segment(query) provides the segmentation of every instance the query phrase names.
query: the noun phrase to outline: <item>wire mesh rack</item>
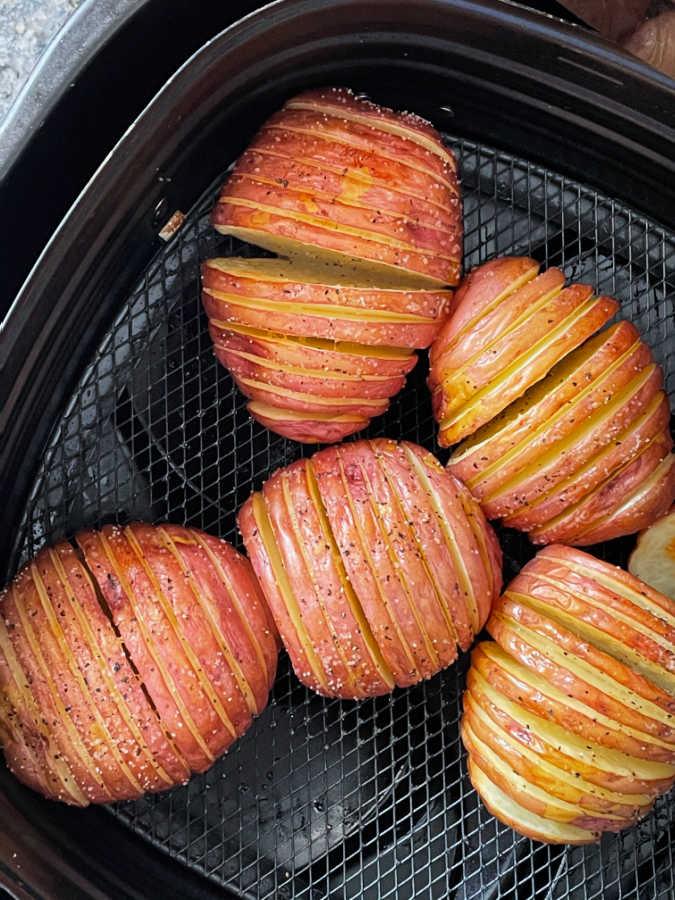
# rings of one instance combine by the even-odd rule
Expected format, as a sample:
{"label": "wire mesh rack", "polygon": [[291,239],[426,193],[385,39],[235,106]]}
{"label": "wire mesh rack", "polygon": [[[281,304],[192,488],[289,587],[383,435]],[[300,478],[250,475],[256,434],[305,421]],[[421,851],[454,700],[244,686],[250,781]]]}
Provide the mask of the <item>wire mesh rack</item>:
{"label": "wire mesh rack", "polygon": [[[268,708],[242,739],[208,771],[181,788],[109,808],[129,828],[206,877],[247,898],[480,898],[636,898],[674,898],[675,796],[661,798],[647,820],[619,835],[605,835],[599,845],[577,848],[551,847],[522,838],[487,814],[468,781],[459,734],[461,694],[469,658],[415,688],[359,703],[322,699],[297,682],[284,655]],[[207,218],[219,185],[213,185],[197,202],[174,239],[158,251],[96,351],[48,442],[15,545],[14,569],[48,541],[109,521],[168,520],[200,527],[240,545],[234,520],[239,507],[274,469],[316,449],[300,446],[266,431],[250,419],[228,373],[215,361],[200,300],[199,262],[213,255],[260,254],[212,231]],[[665,371],[669,395],[675,394],[675,236],[594,190],[490,147],[448,137],[459,163],[463,183],[466,269],[500,254],[527,254],[620,299],[621,314],[639,327]],[[438,452],[422,359],[385,415],[373,422],[365,434],[410,439]],[[534,553],[520,533],[500,530],[507,579]],[[624,565],[631,538],[592,548],[598,555]]]}

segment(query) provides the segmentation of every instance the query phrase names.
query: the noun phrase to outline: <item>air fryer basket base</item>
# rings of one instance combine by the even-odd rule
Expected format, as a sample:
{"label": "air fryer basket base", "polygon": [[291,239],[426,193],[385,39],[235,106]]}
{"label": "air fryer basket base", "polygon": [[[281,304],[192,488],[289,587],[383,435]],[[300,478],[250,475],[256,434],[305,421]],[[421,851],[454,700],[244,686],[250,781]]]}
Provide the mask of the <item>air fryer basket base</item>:
{"label": "air fryer basket base", "polygon": [[[414,689],[359,704],[324,700],[298,684],[284,655],[269,707],[247,734],[212,769],[183,788],[111,808],[111,814],[154,845],[238,896],[261,898],[437,898],[573,897],[672,897],[675,798],[666,796],[644,822],[591,848],[565,848],[537,845],[496,822],[480,804],[467,778],[459,734],[461,692],[468,659]],[[200,303],[199,262],[209,256],[258,252],[216,234],[207,220],[222,173],[189,213],[180,231],[152,260],[92,358],[48,443],[15,544],[14,566],[30,557],[42,544],[85,526],[137,518],[185,522],[239,543],[234,515],[243,501],[276,468],[313,451],[269,433],[250,419],[228,373],[215,360]],[[639,326],[667,373],[670,396],[675,392],[672,295],[675,270],[673,235],[592,189],[488,146],[448,136],[460,163],[464,196],[466,269],[499,254],[528,254],[621,299],[621,314]],[[423,357],[389,411],[364,433],[410,439],[438,452],[425,380],[427,362]],[[501,530],[508,579],[534,551],[521,534]],[[624,565],[631,538],[595,548],[604,557]]]}

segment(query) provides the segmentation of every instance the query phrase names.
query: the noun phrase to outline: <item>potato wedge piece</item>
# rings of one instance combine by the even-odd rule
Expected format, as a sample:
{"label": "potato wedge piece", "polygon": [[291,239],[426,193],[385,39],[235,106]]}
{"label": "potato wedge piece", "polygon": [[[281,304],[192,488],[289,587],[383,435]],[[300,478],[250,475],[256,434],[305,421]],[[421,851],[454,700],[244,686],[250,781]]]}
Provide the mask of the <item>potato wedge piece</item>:
{"label": "potato wedge piece", "polygon": [[675,601],[675,510],[671,509],[668,513],[640,533],[635,547],[629,559],[628,568],[631,573]]}

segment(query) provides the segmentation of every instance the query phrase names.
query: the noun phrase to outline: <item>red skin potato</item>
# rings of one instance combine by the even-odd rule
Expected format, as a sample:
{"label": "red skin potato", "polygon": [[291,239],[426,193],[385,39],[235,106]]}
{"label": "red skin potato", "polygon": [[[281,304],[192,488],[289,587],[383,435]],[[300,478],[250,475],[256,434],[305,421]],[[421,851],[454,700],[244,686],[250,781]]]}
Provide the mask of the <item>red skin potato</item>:
{"label": "red skin potato", "polygon": [[361,627],[355,616],[346,591],[346,574],[339,550],[327,528],[327,521],[322,520],[314,498],[309,489],[307,480],[313,476],[312,462],[304,459],[286,468],[286,480],[289,500],[296,517],[298,533],[298,543],[306,548],[305,558],[326,615],[330,621],[353,675],[355,693],[359,696],[375,696],[390,692],[394,685],[393,677],[382,658],[375,659]]}
{"label": "red skin potato", "polygon": [[[562,691],[622,725],[627,726],[644,734],[644,742],[648,744],[650,736],[675,745],[675,730],[661,722],[632,709],[600,689],[594,687],[580,675],[573,672],[574,656],[570,653],[568,666],[564,667],[548,658],[543,650],[534,647],[529,641],[519,637],[513,629],[511,623],[520,620],[512,619],[511,613],[522,615],[523,606],[509,601],[508,606],[509,613],[502,611],[503,601],[488,621],[488,631],[507,652],[533,671],[545,678]],[[675,762],[675,747],[665,760],[668,764]]]}
{"label": "red skin potato", "polygon": [[[519,469],[539,455],[543,448],[561,438],[605,396],[618,390],[652,361],[651,351],[639,338],[639,334],[632,324],[624,320],[584,344],[576,353],[578,361],[569,373],[559,374],[572,356],[568,357],[534,388],[530,389],[516,405],[517,416],[507,424],[502,424],[498,431],[481,440],[482,431],[477,433],[475,446],[468,442],[460,446],[450,459],[447,468],[468,485],[476,497],[483,499],[502,481],[502,477],[484,474],[487,469],[500,461],[508,453],[518,448],[517,458]],[[533,432],[545,423],[546,427],[539,435]],[[494,421],[505,419],[508,409]],[[584,350],[590,346],[594,348],[589,356]]]}
{"label": "red skin potato", "polygon": [[627,571],[603,561],[585,552],[571,547],[556,543],[539,550],[537,554],[538,559],[552,560],[565,566],[570,572],[589,573],[596,583],[602,583],[618,594],[625,597],[633,604],[648,603],[660,608],[672,618],[675,614],[674,601]]}
{"label": "red skin potato", "polygon": [[277,184],[271,179],[257,180],[255,176],[241,175],[236,170],[230,177],[219,198],[219,205],[239,201],[272,209],[278,214],[299,215],[309,215],[318,223],[330,223],[330,227],[355,229],[363,236],[405,247],[453,261],[457,260],[457,233],[455,229],[431,227],[405,217],[350,203],[341,202],[334,197],[327,197],[307,190],[301,191]]}
{"label": "red skin potato", "polygon": [[[156,526],[164,545],[174,556],[179,568],[171,567],[171,578],[182,576],[192,589],[197,601],[193,607],[200,619],[198,637],[205,645],[198,655],[209,663],[205,669],[212,684],[218,684],[221,702],[239,737],[249,727],[252,717],[259,714],[265,707],[269,691],[268,663],[248,624],[244,611],[236,598],[235,590],[230,580],[231,591],[223,591],[223,581],[206,551],[197,541],[190,530],[178,525]],[[255,591],[255,583],[250,573],[241,571],[247,578],[248,591]],[[262,607],[264,600],[258,588],[254,595],[256,607]],[[263,638],[265,629],[271,635],[269,621],[265,620],[262,630]],[[204,640],[199,633],[202,628],[208,637]],[[209,647],[214,659],[209,658]]]}
{"label": "red skin potato", "polygon": [[[211,562],[213,571],[218,577],[227,593],[227,605],[221,605],[220,620],[224,623],[232,617],[230,602],[236,607],[238,617],[255,655],[250,661],[249,669],[253,669],[251,677],[246,675],[255,697],[258,713],[267,705],[269,692],[275,681],[280,643],[280,639],[259,584],[248,559],[234,549],[231,544],[197,529],[189,529],[190,534],[204,551]],[[258,687],[260,672],[264,677]],[[225,631],[224,625],[220,628]]]}
{"label": "red skin potato", "polygon": [[[379,510],[368,475],[363,443],[346,445],[322,451],[313,459],[318,476],[317,457],[333,457],[333,465],[337,466],[342,477],[345,490],[350,495],[350,501],[359,519],[362,538],[368,550],[367,556],[374,576],[382,593],[386,594],[390,607],[415,661],[416,668],[422,679],[431,677],[438,672],[438,661],[429,642],[413,600],[400,569],[395,548],[391,542],[392,536],[402,530],[403,524],[395,510],[389,509]],[[319,481],[319,488],[323,497],[323,482]]]}
{"label": "red skin potato", "polygon": [[[283,487],[285,471],[281,469],[276,471],[264,484],[262,493],[276,543],[295,599],[304,632],[302,636],[298,634],[297,639],[312,646],[316,660],[322,671],[315,673],[320,686],[319,693],[325,696],[340,696],[355,697],[357,690],[331,623],[317,597],[316,589],[306,564],[286,501]],[[287,632],[285,636],[288,650],[295,668],[300,659],[294,651],[295,640],[288,644],[288,640],[296,636]],[[296,669],[299,679],[312,688],[315,679],[303,680],[302,669]]]}
{"label": "red skin potato", "polygon": [[453,285],[457,283],[460,270],[460,255],[459,240],[451,258],[438,256],[411,246],[400,246],[389,243],[382,238],[375,240],[370,234],[351,234],[317,220],[308,221],[295,217],[290,213],[284,215],[263,209],[257,204],[244,205],[220,201],[213,210],[212,224],[220,233],[228,233],[233,228],[249,229],[252,235],[251,240],[255,243],[254,235],[258,233],[261,246],[265,245],[265,235],[287,238],[297,242],[305,247],[312,246],[336,252],[351,258],[379,263],[412,274],[417,274],[440,285]]}
{"label": "red skin potato", "polygon": [[[538,555],[523,568],[517,578],[544,576],[555,581],[565,593],[575,598],[572,602],[581,604],[581,608],[574,612],[580,620],[585,620],[584,609],[590,602],[595,605],[591,616],[610,617],[617,613],[665,640],[675,648],[675,603],[672,608],[670,620],[660,615],[659,608],[652,610],[636,603],[631,597],[613,590],[589,574],[590,570],[576,570],[555,557]],[[645,641],[645,645],[639,649],[647,658],[671,671],[675,671],[675,662],[668,663],[663,654],[669,652],[660,646],[652,647],[653,641],[645,634],[635,634],[633,641],[623,641],[636,649]],[[659,700],[654,691],[652,700],[675,714],[675,698],[665,692]],[[598,626],[609,632],[613,622],[608,622],[606,626]],[[556,602],[562,599],[558,595]]]}
{"label": "red skin potato", "polygon": [[[350,457],[359,457],[361,467],[371,488],[377,517],[398,562],[400,581],[404,584],[424,635],[426,645],[432,649],[431,658],[438,672],[455,661],[457,655],[455,628],[449,628],[439,597],[416,538],[416,522],[407,515],[395,483],[382,463],[382,456],[391,454],[396,445],[394,441],[380,439],[373,441],[363,441]],[[418,494],[421,503],[426,498],[420,484]],[[350,454],[345,447],[345,467]]]}
{"label": "red skin potato", "polygon": [[[410,349],[429,346],[440,326],[440,320],[414,321],[400,319],[392,322],[368,321],[368,311],[361,311],[352,319],[340,318],[339,311],[318,304],[311,314],[271,309],[258,309],[247,303],[243,294],[241,303],[234,303],[221,296],[211,295],[206,288],[203,297],[203,305],[207,316],[221,327],[226,327],[231,323],[239,323],[255,329],[271,329],[284,334],[307,338],[319,338],[324,340],[353,342],[373,346],[389,346]],[[280,302],[278,293],[275,303]]]}
{"label": "red skin potato", "polygon": [[397,686],[406,687],[418,683],[422,678],[393,604],[393,599],[375,576],[366,526],[360,507],[353,499],[341,461],[334,447],[315,454],[312,458],[312,464],[322,502],[348,577],[359,600],[374,637],[394,677]]}
{"label": "red skin potato", "polygon": [[294,441],[304,443],[331,443],[338,442],[344,438],[365,428],[369,422],[369,418],[365,416],[347,415],[337,417],[332,414],[321,416],[280,409],[269,405],[253,401],[246,406],[252,417],[269,430]]}
{"label": "red skin potato", "polygon": [[[518,620],[528,627],[548,637],[561,647],[592,665],[628,689],[671,714],[675,714],[675,698],[629,666],[622,663],[591,643],[598,638],[591,632],[587,641],[572,634],[566,621],[558,622],[557,610],[573,616],[582,634],[589,634],[580,623],[585,623],[604,633],[666,669],[673,664],[673,655],[642,633],[631,627],[600,607],[584,602],[583,595],[543,580],[545,575],[537,570],[535,574],[521,572],[511,584],[508,589],[523,598]],[[524,598],[530,598],[543,604],[547,612],[528,607]]]}
{"label": "red skin potato", "polygon": [[437,130],[426,120],[417,115],[406,112],[396,112],[354,94],[350,89],[337,87],[308,90],[287,101],[286,108],[303,108],[322,113],[329,113],[341,118],[356,116],[368,122],[372,127],[385,131],[392,128],[399,132],[404,132],[406,137],[421,144],[436,153],[456,172],[457,166],[453,154],[445,147]]}
{"label": "red skin potato", "polygon": [[414,524],[414,529],[419,541],[419,548],[438,588],[438,592],[446,606],[448,618],[455,632],[455,638],[461,649],[466,651],[473,641],[474,635],[467,606],[467,599],[461,588],[459,576],[447,547],[444,534],[437,515],[408,456],[407,444],[397,444],[392,442],[391,446],[377,445],[375,451],[389,478],[395,486],[406,519]]}
{"label": "red skin potato", "polygon": [[255,515],[253,501],[255,495],[251,495],[240,509],[237,517],[239,529],[254,571],[257,577],[283,643],[287,650],[297,676],[307,685],[320,694],[323,684],[298,636],[287,607]]}
{"label": "red skin potato", "polygon": [[[498,594],[501,587],[501,554],[495,534],[478,511],[477,505],[463,484],[453,476],[449,477],[435,457],[413,444],[405,445],[421,460],[444,515],[453,532],[466,571],[465,585],[469,592],[467,597],[474,635],[480,631],[488,618],[493,600]],[[481,549],[484,542],[488,544],[492,567],[484,565]],[[477,540],[472,521],[482,521],[482,540]],[[467,506],[473,510],[471,519],[464,513]]]}
{"label": "red skin potato", "polygon": [[667,428],[670,418],[668,399],[657,387],[661,380],[661,372],[657,372],[629,398],[619,399],[619,405],[609,415],[590,421],[590,431],[584,434],[579,428],[579,438],[572,446],[560,451],[557,464],[553,458],[554,446],[537,463],[537,471],[517,482],[509,480],[503,493],[484,503],[487,516],[503,518],[508,526],[528,530],[549,521],[569,506],[582,498],[640,453],[647,442],[655,438]]}
{"label": "red skin potato", "polygon": [[585,829],[603,831],[619,831],[631,823],[634,819],[614,818],[591,815],[580,807],[576,816],[572,810],[561,809],[554,796],[549,794],[550,802],[546,801],[522,790],[517,776],[512,775],[514,770],[508,775],[496,769],[487,757],[485,751],[478,744],[465,716],[461,724],[461,738],[470,757],[489,777],[492,782],[520,805],[543,818],[561,822]]}
{"label": "red skin potato", "polygon": [[[643,486],[671,451],[672,443],[670,435],[666,433],[659,436],[644,448],[640,454],[570,509],[566,514],[533,529],[528,534],[534,544],[544,544],[562,542],[581,545],[593,544],[596,531],[590,531],[613,515],[623,506],[625,499]],[[660,515],[663,505],[667,509],[673,500],[672,485],[659,485],[657,491],[647,498],[646,509],[639,508],[639,516],[629,513],[625,520],[610,529],[614,537],[640,530]]]}
{"label": "red skin potato", "polygon": [[272,361],[307,370],[322,370],[331,373],[353,376],[377,376],[384,379],[405,376],[415,365],[418,357],[412,353],[380,357],[363,353],[349,352],[348,347],[355,349],[354,345],[337,342],[306,339],[298,338],[289,338],[269,332],[266,337],[264,331],[253,335],[236,332],[231,325],[226,328],[221,327],[212,319],[209,323],[209,331],[215,346],[216,355],[227,350],[245,352]]}
{"label": "red skin potato", "polygon": [[89,801],[78,785],[75,772],[68,761],[73,747],[64,732],[63,724],[56,713],[50,721],[45,714],[45,708],[39,706],[28,680],[30,673],[23,667],[11,640],[17,641],[16,626],[8,617],[10,585],[0,595],[0,734],[8,768],[28,786],[53,799],[61,800],[72,805],[85,806]]}
{"label": "red skin potato", "polygon": [[[674,760],[670,749],[650,740],[646,734],[643,741],[626,732],[616,722],[613,727],[597,719],[597,710],[582,701],[587,713],[583,713],[569,705],[567,694],[557,689],[549,682],[537,680],[538,688],[527,680],[527,667],[520,664],[525,677],[518,677],[504,668],[490,651],[493,642],[482,642],[472,651],[472,667],[501,695],[541,719],[543,724],[551,724],[566,732],[574,733],[594,744],[625,755],[625,774],[621,773],[609,765],[607,770],[599,765],[583,769],[583,776],[598,785],[624,793],[645,793],[655,796],[668,790],[675,781]],[[672,775],[664,771],[662,777],[638,778],[631,764],[631,757],[670,768]],[[471,669],[468,676],[468,683],[473,685]],[[582,765],[576,759],[574,765]]]}
{"label": "red skin potato", "polygon": [[[466,397],[454,393],[451,386],[457,382],[457,388],[466,380],[480,380],[484,384],[493,377],[527,345],[519,337],[522,330],[516,327],[523,320],[532,323],[532,317],[545,298],[555,291],[557,296],[548,302],[544,308],[547,324],[554,325],[549,319],[561,320],[577,305],[592,294],[589,287],[587,296],[581,299],[578,290],[572,304],[560,303],[559,298],[563,289],[565,277],[559,269],[548,269],[510,294],[496,306],[483,314],[461,333],[461,339],[441,353],[435,353],[430,375],[430,387],[448,395],[438,411],[440,418],[465,401]],[[532,336],[541,332],[532,328],[529,332],[531,342]],[[516,341],[508,340],[511,334],[515,335]],[[460,301],[455,300],[455,309]]]}
{"label": "red skin potato", "polygon": [[447,150],[443,157],[414,140],[410,140],[378,127],[376,123],[369,125],[343,117],[339,112],[333,114],[292,107],[288,104],[284,108],[271,116],[263,126],[263,130],[281,129],[318,136],[324,136],[335,142],[376,154],[382,158],[400,161],[427,174],[429,181],[437,181],[447,188],[447,197],[457,194],[457,179],[453,158]]}
{"label": "red skin potato", "polygon": [[303,161],[305,153],[311,154],[312,140],[307,141],[308,147],[303,147],[300,139],[295,158],[287,153],[261,152],[251,149],[247,150],[237,162],[237,175],[247,175],[260,181],[279,184],[325,200],[333,199],[346,204],[357,204],[363,208],[382,212],[388,215],[397,216],[424,226],[448,231],[456,228],[456,206],[450,206],[444,210],[422,199],[374,182],[372,178],[364,172],[350,169],[344,174],[344,166],[338,171],[332,171],[314,163],[308,164]]}
{"label": "red skin potato", "polygon": [[[146,562],[146,570],[155,588],[167,602],[164,608],[165,615],[172,620],[173,629],[194,672],[200,689],[209,706],[201,713],[198,705],[188,707],[212,753],[217,756],[248,728],[251,722],[251,714],[242,686],[234,674],[230,663],[225,654],[226,645],[218,637],[216,600],[209,605],[201,593],[198,572],[190,573],[185,568],[172,540],[167,543],[167,532],[162,528],[139,523],[131,525],[125,530],[126,539],[133,547],[132,534]],[[248,667],[254,658],[251,646],[245,647],[245,637],[241,633],[239,648],[240,664]],[[171,530],[173,539],[186,534],[184,530],[174,526]],[[181,671],[181,680],[186,679],[186,671]],[[233,630],[226,636],[233,642]],[[231,655],[237,656],[237,651],[231,646]],[[199,698],[196,690],[192,697]],[[185,691],[186,700],[191,695]]]}
{"label": "red skin potato", "polygon": [[430,349],[430,366],[431,372],[436,381],[441,382],[443,371],[443,360],[447,354],[454,351],[464,335],[475,327],[481,318],[494,307],[503,303],[507,293],[514,292],[528,281],[535,278],[539,269],[539,264],[531,258],[505,257],[484,264],[471,271],[462,281],[456,291],[452,314],[446,321],[438,337]]}
{"label": "red skin potato", "polygon": [[612,539],[627,534],[643,530],[663,516],[668,510],[675,499],[675,461],[670,452],[642,487],[634,489],[631,498],[607,516],[593,523],[592,527],[583,533],[577,543],[588,545]]}
{"label": "red skin potato", "polygon": [[343,186],[341,191],[349,197],[355,183],[382,189],[415,202],[415,209],[425,204],[438,215],[457,228],[460,218],[459,189],[431,178],[427,173],[408,164],[403,160],[382,156],[371,150],[334,141],[327,135],[297,132],[277,126],[269,129],[265,128],[253,139],[246,152],[269,156],[279,162],[279,178],[283,177],[289,158],[301,165],[339,176]]}
{"label": "red skin potato", "polygon": [[264,381],[258,382],[232,374],[235,382],[242,393],[251,400],[283,410],[296,411],[309,417],[314,414],[325,416],[339,416],[345,414],[369,419],[385,412],[389,404],[389,399],[369,399],[360,397],[344,398],[325,398],[312,394],[307,394],[290,391],[285,392],[283,388],[274,388]]}
{"label": "red skin potato", "polygon": [[[79,805],[85,805],[90,802],[112,802],[115,795],[111,784],[107,783],[100,770],[98,761],[92,757],[92,745],[84,743],[78,726],[81,709],[66,710],[66,705],[62,701],[58,683],[62,676],[53,677],[60,669],[53,673],[40,648],[42,636],[33,626],[33,612],[35,588],[29,569],[24,568],[6,590],[3,600],[3,616],[16,659],[24,673],[26,689],[32,694],[39,712],[39,721],[50,734],[60,756],[65,762],[83,799]],[[80,706],[82,702],[74,686],[73,695],[75,705]]]}
{"label": "red skin potato", "polygon": [[[447,424],[441,423],[438,441],[443,446],[448,446],[471,433],[491,419],[530,387],[546,375],[555,364],[608,321],[618,308],[616,301],[607,297],[598,297],[593,304],[561,334],[551,340],[528,361],[527,357],[533,355],[529,350],[521,354],[522,363],[508,378],[506,383],[486,384],[478,395],[473,396],[467,403],[464,409],[456,412]],[[527,330],[523,325],[525,343],[527,347]],[[585,287],[573,285],[568,291]]]}
{"label": "red skin potato", "polygon": [[577,805],[589,814],[607,814],[621,817],[629,823],[646,814],[651,809],[652,803],[638,805],[634,802],[628,803],[603,797],[579,783],[575,776],[581,774],[573,761],[559,751],[541,752],[545,745],[539,745],[536,750],[543,760],[555,766],[559,771],[555,775],[521,752],[506,736],[518,739],[526,729],[521,728],[516,721],[505,715],[496,727],[493,716],[489,724],[477,715],[476,708],[489,713],[491,705],[484,695],[473,688],[465,692],[463,700],[463,717],[472,732],[526,781],[546,791],[557,798]]}
{"label": "red skin potato", "polygon": [[387,399],[395,395],[405,385],[405,377],[385,378],[377,376],[348,376],[318,370],[308,371],[295,366],[291,372],[288,367],[279,368],[245,351],[229,350],[220,350],[216,347],[216,355],[221,363],[236,377],[252,379],[300,393],[311,394],[324,398],[347,398],[360,397],[364,399]]}
{"label": "red skin potato", "polygon": [[[98,616],[91,621],[115,649],[112,666],[96,652],[96,640],[91,627],[83,628],[83,617],[77,617],[74,594],[67,571],[73,578],[84,571],[71,545],[64,542],[52,549],[47,547],[37,556],[31,568],[34,583],[43,596],[44,609],[27,609],[33,620],[32,625],[39,630],[41,648],[52,672],[59,672],[61,677],[56,681],[64,707],[69,707],[84,742],[93,741],[92,755],[117,799],[130,799],[146,792],[164,789],[186,778],[186,771],[169,748],[146,701],[143,722],[156,734],[160,749],[166,752],[173,767],[173,780],[164,770],[161,778],[156,763],[140,732],[125,707],[125,701],[112,677],[115,667],[125,668],[128,679],[133,683],[135,677],[125,658],[123,649],[115,639],[114,631],[100,609],[90,585],[85,586],[90,598],[89,608],[97,607]],[[41,601],[33,592],[31,607]],[[127,693],[126,684],[122,682],[125,697]]]}
{"label": "red skin potato", "polygon": [[[172,625],[157,598],[157,593],[136,553],[128,542],[125,532],[115,526],[106,526],[98,533],[77,533],[77,542],[109,608],[114,622],[145,685],[161,720],[193,772],[203,771],[211,765],[216,755],[210,748],[214,738],[231,741],[234,737],[219,720],[195,675]],[[209,744],[204,740],[203,733],[209,734]]]}
{"label": "red skin potato", "polygon": [[[522,835],[536,841],[554,843],[563,843],[571,845],[580,845],[600,841],[601,832],[584,830],[575,828],[573,835],[567,825],[564,835],[560,832],[561,824],[555,823],[557,827],[553,827],[554,823],[540,816],[533,822],[531,813],[512,800],[508,808],[503,803],[503,798],[495,798],[493,791],[488,795],[489,775],[484,772],[473,756],[469,755],[467,762],[468,773],[471,783],[489,812],[496,818]],[[529,816],[527,820],[523,819],[525,815]]]}
{"label": "red skin potato", "polygon": [[[120,640],[114,632],[97,599],[92,579],[69,544],[58,544],[54,549],[61,557],[66,557],[63,563],[76,606],[80,609],[80,618],[85,620],[94,637],[89,644],[95,644],[104,662],[109,678],[114,684],[114,689],[109,687],[110,692],[128,711],[128,716],[141,734],[136,743],[147,749],[155,764],[159,777],[168,784],[181,784],[186,782],[190,774],[188,765],[171,742],[144,694],[138,678],[128,662]],[[161,783],[157,789],[162,789]]]}
{"label": "red skin potato", "polygon": [[228,260],[212,259],[202,264],[202,283],[205,291],[241,295],[241,297],[270,301],[275,304],[302,303],[317,308],[317,313],[326,312],[332,317],[336,307],[352,310],[360,316],[373,311],[429,320],[428,324],[440,324],[452,300],[452,290],[423,289],[409,290],[380,287],[362,287],[350,285],[330,284],[268,278],[256,273],[246,277],[240,272],[230,273],[227,269]]}

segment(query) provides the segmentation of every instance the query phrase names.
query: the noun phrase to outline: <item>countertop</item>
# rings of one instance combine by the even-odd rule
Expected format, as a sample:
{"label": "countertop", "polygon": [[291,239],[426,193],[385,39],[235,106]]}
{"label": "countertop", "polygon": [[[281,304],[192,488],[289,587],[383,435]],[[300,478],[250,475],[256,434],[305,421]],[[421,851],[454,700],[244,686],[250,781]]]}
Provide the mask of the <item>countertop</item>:
{"label": "countertop", "polygon": [[47,45],[79,4],[79,0],[0,0],[0,119],[3,118]]}

